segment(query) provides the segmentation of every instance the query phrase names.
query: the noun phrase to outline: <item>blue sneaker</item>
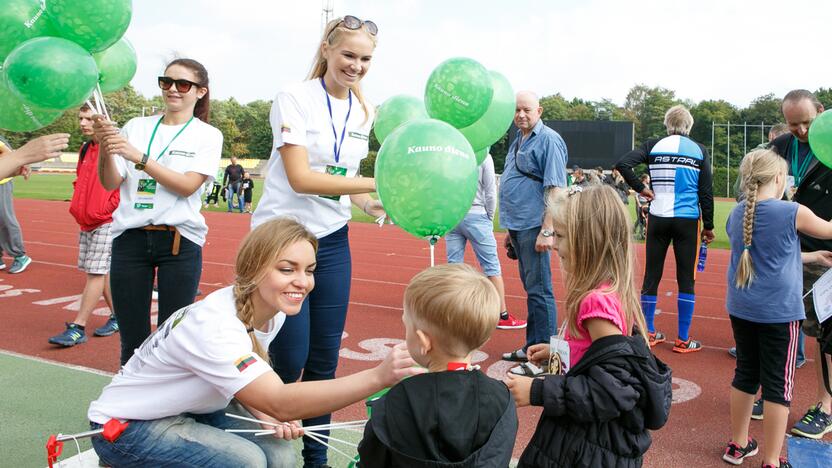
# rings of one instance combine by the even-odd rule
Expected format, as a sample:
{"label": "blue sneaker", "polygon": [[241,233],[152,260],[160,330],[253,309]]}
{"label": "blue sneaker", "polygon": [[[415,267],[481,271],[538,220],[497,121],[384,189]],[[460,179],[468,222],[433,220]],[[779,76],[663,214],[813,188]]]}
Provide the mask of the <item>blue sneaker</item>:
{"label": "blue sneaker", "polygon": [[11,267],[9,268],[8,273],[15,274],[23,272],[29,265],[32,261],[30,257],[23,255],[24,256],[15,257]]}
{"label": "blue sneaker", "polygon": [[810,408],[804,416],[795,424],[791,430],[791,434],[814,439],[820,439],[826,434],[832,431],[832,416],[822,411],[820,402],[818,404]]}
{"label": "blue sneaker", "polygon": [[111,315],[107,322],[102,326],[94,330],[94,336],[104,337],[112,335],[115,333],[119,332],[119,326],[114,314]]}
{"label": "blue sneaker", "polygon": [[66,323],[66,330],[60,334],[49,338],[49,343],[67,347],[71,347],[77,344],[83,343],[87,341],[87,337],[84,331],[85,327],[72,323]]}

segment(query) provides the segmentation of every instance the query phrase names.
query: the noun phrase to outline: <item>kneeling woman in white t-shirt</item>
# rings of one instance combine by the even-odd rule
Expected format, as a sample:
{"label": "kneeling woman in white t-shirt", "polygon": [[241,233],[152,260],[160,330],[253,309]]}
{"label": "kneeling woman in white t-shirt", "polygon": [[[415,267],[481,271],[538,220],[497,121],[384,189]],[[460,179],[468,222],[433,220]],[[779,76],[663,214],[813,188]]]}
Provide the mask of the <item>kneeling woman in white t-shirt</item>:
{"label": "kneeling woman in white t-shirt", "polygon": [[128,421],[128,428],[112,443],[99,436],[93,437],[93,447],[103,463],[113,466],[246,466],[295,466],[295,457],[290,440],[300,436],[302,431],[297,423],[278,428],[274,437],[256,437],[250,433],[227,433],[225,429],[260,429],[260,425],[226,417],[225,411],[273,422],[290,421],[331,412],[367,397],[407,376],[421,372],[402,346],[395,348],[378,367],[329,382],[309,382],[284,384],[270,367],[266,350],[287,317],[296,315],[315,282],[317,239],[299,223],[287,219],[276,219],[260,225],[244,239],[236,261],[236,279],[234,285],[214,292],[203,300],[179,310],[147,340],[90,406],[88,414],[93,430],[113,419]]}
{"label": "kneeling woman in white t-shirt", "polygon": [[162,324],[172,313],[194,301],[202,270],[202,249],[208,229],[200,210],[203,184],[214,177],[220,162],[223,138],[219,130],[209,125],[209,95],[207,71],[200,63],[190,59],[177,59],[170,63],[158,81],[165,104],[164,115],[130,119],[120,133],[113,123],[99,120],[95,126],[96,135],[101,143],[102,155],[99,160],[99,175],[103,186],[109,190],[120,188],[121,202],[113,215],[112,234],[111,286],[115,314],[120,327],[122,364],[127,362],[136,348],[142,344],[151,331],[150,312],[154,274],[158,271],[158,325]]}
{"label": "kneeling woman in white t-shirt", "polygon": [[[377,25],[351,16],[332,20],[326,27],[307,81],[290,86],[278,93],[273,104],[270,118],[274,136],[274,144],[264,184],[264,191],[252,219],[252,227],[278,216],[294,216],[319,239],[317,286],[298,315],[287,320],[280,337],[269,348],[275,369],[285,382],[295,381],[302,375],[304,381],[332,379],[335,374],[350,295],[351,265],[347,223],[351,217],[351,203],[376,217],[384,214],[381,204],[368,194],[375,191],[375,179],[356,177],[361,160],[367,156],[369,135],[373,121],[373,107],[363,99],[359,83],[368,71],[376,42]],[[304,466],[326,465],[326,447],[305,439]],[[318,425],[329,422],[329,415],[316,419],[304,420],[304,424]]]}

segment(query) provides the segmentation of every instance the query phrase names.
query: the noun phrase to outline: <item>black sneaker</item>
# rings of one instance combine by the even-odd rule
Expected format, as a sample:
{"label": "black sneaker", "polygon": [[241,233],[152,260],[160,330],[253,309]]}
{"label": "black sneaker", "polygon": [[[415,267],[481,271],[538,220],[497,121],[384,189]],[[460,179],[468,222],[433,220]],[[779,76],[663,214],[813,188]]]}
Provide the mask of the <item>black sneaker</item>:
{"label": "black sneaker", "polygon": [[746,457],[750,457],[758,453],[758,445],[756,440],[750,437],[749,436],[747,444],[745,447],[740,447],[734,442],[729,442],[722,457],[724,461],[734,465],[741,465]]}
{"label": "black sneaker", "polygon": [[763,415],[763,402],[762,398],[755,400],[752,411],[751,419],[756,420],[763,420],[764,416]]}
{"label": "black sneaker", "polygon": [[770,464],[761,464],[762,468],[792,468],[792,466],[788,461],[787,459],[780,457],[779,461],[777,466]]}
{"label": "black sneaker", "polygon": [[815,439],[820,439],[826,434],[832,431],[832,417],[821,410],[821,404],[820,403],[810,408],[804,416],[791,428],[791,433],[800,436]]}

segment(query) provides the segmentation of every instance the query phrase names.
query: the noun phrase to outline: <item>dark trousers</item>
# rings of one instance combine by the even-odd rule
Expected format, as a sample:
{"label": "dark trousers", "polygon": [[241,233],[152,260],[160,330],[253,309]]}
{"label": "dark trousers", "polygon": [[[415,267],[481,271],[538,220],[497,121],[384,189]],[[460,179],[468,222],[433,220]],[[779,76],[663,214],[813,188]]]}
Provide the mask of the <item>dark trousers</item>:
{"label": "dark trousers", "polygon": [[[302,381],[314,381],[334,379],[349,301],[351,277],[351,259],[347,225],[337,231],[319,240],[315,278],[315,287],[305,301],[299,314],[287,318],[283,326],[271,344],[269,350],[274,369],[283,381],[288,383],[297,381],[302,376]],[[326,464],[327,456],[326,447],[304,436],[303,458],[306,465]],[[332,415],[328,415],[303,420],[304,425],[329,424]]]}
{"label": "dark trousers", "polygon": [[645,273],[642,289],[642,295],[656,296],[659,284],[661,280],[668,247],[672,241],[676,265],[676,274],[679,293],[694,294],[694,278],[698,244],[698,220],[694,219],[657,217],[650,214],[647,226]]}
{"label": "dark trousers", "polygon": [[202,247],[181,236],[179,255],[172,255],[174,233],[169,231],[145,231],[138,229],[129,229],[113,240],[110,279],[114,310],[120,328],[121,346],[121,365],[125,364],[151,332],[150,313],[154,276],[158,271],[158,327],[176,311],[194,302],[202,268]]}

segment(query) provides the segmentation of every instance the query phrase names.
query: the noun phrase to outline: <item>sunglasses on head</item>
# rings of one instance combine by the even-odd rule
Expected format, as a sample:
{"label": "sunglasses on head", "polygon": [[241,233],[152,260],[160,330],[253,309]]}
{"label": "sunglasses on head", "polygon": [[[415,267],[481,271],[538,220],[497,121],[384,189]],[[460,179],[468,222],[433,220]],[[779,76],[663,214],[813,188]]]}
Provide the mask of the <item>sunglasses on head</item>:
{"label": "sunglasses on head", "polygon": [[175,79],[170,77],[164,76],[158,76],[158,83],[159,87],[163,90],[169,90],[174,84],[177,91],[181,93],[188,93],[193,86],[200,87],[202,86],[198,83],[189,80],[183,79]]}
{"label": "sunglasses on head", "polygon": [[374,36],[378,34],[378,28],[376,24],[372,21],[368,20],[364,21],[352,15],[348,15],[343,17],[342,21],[338,25],[342,24],[348,29],[353,30],[357,30],[364,26],[368,33]]}

